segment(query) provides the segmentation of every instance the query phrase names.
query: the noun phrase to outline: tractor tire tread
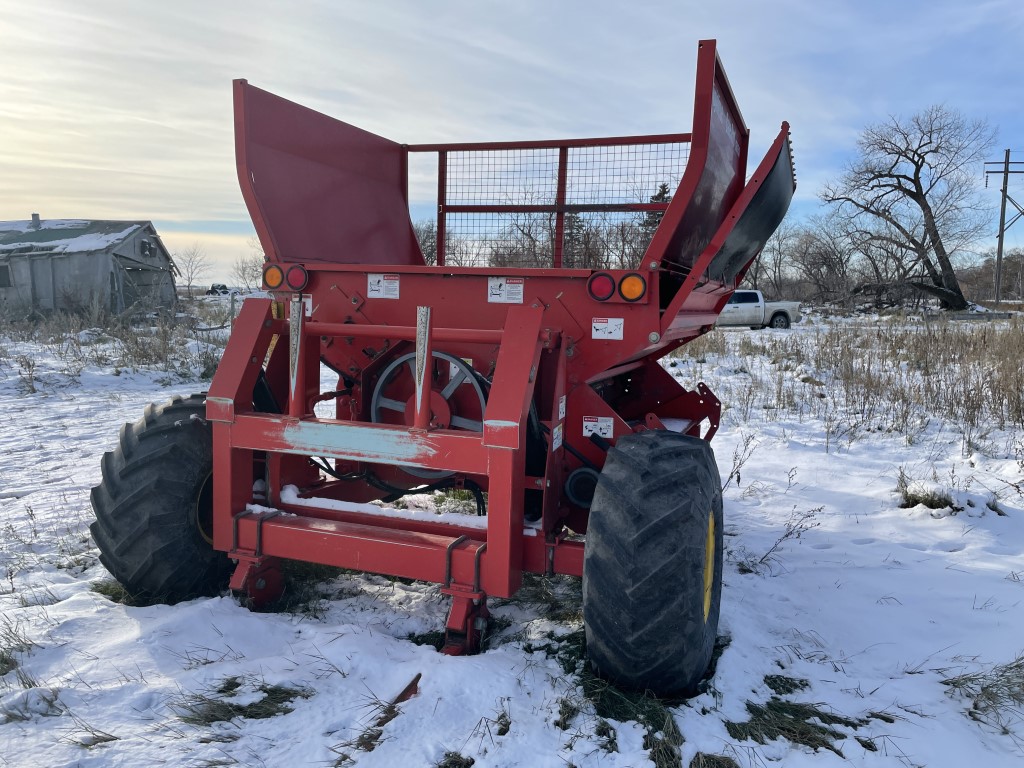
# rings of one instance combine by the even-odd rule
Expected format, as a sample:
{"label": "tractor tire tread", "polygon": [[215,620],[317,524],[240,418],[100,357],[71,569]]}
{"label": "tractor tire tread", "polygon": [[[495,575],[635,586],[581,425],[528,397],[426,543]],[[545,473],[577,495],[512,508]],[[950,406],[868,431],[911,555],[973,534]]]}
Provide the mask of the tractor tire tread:
{"label": "tractor tire tread", "polygon": [[91,490],[90,499],[97,518],[89,528],[100,551],[100,561],[134,598],[170,603],[216,593],[226,586],[230,561],[203,539],[194,518],[194,504],[212,468],[212,431],[205,419],[205,394],[198,394],[185,398],[177,396],[162,405],[148,405],[139,421],[122,427],[117,447],[105,453],[101,462],[102,482]]}
{"label": "tractor tire tread", "polygon": [[[583,600],[588,655],[598,672],[621,685],[667,696],[694,693],[710,661],[717,632],[721,584],[722,552],[722,511],[720,478],[710,446],[701,439],[670,432],[648,431],[625,436],[610,450],[592,503],[585,553]],[[715,559],[711,609],[706,621],[703,606],[707,523],[709,515],[715,515]]]}

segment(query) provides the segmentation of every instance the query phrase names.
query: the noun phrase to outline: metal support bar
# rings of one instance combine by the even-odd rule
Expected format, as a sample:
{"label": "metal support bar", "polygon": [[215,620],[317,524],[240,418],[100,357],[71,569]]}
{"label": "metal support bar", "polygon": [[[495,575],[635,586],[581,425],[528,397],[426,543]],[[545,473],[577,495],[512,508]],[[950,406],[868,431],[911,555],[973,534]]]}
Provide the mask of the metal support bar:
{"label": "metal support bar", "polygon": [[301,295],[295,295],[290,302],[289,331],[289,404],[288,412],[290,416],[300,418],[305,415],[305,384],[304,367],[302,363],[304,311]]}
{"label": "metal support bar", "polygon": [[563,532],[556,535],[553,540],[536,536],[523,538],[522,562],[524,571],[548,575],[563,574],[582,576],[585,542],[567,540]]}
{"label": "metal support bar", "polygon": [[436,229],[436,254],[437,266],[444,266],[446,257],[446,239],[447,173],[447,151],[442,149],[438,151],[438,205]]}
{"label": "metal support bar", "polygon": [[433,367],[432,354],[431,325],[431,307],[417,307],[417,327],[415,357],[415,403],[414,430],[426,431],[430,428],[431,414],[431,378],[430,373]]}
{"label": "metal support bar", "polygon": [[239,521],[241,518],[249,516],[253,514],[250,510],[246,509],[232,516],[233,527],[232,534],[232,546],[231,551],[237,551],[239,538]]}
{"label": "metal support bar", "polygon": [[479,651],[484,628],[486,628],[489,612],[486,605],[486,596],[481,593],[468,593],[457,589],[445,590],[452,598],[452,603],[446,623],[445,642],[441,650],[445,655],[455,655],[472,654]]}
{"label": "metal support bar", "polygon": [[478,151],[522,149],[555,149],[565,147],[606,147],[624,145],[645,145],[675,143],[689,143],[692,138],[692,133],[660,134],[576,139],[565,139],[530,141],[490,142],[469,142],[442,144],[412,144],[405,146],[408,152],[417,152]]}
{"label": "metal support bar", "polygon": [[[476,548],[484,542],[471,538],[463,539],[461,545],[453,545],[452,537],[300,516],[282,515],[265,521],[260,559],[250,554],[256,543],[257,521],[253,516],[241,518],[239,528],[239,553],[231,556],[250,561],[272,558],[292,559],[440,583],[444,578],[449,556],[451,586],[467,592],[473,580]],[[501,597],[511,597],[500,581],[489,583],[486,557],[481,564],[481,591]]]}
{"label": "metal support bar", "polygon": [[302,420],[267,414],[236,415],[231,433],[232,447],[261,451],[353,461],[366,461],[397,466],[413,466],[483,475],[487,474],[488,460],[480,433],[455,430],[434,430],[428,433],[410,431],[406,426],[368,423],[309,418]]}
{"label": "metal support bar", "polygon": [[462,535],[452,541],[446,548],[445,563],[445,578],[444,585],[446,589],[451,586],[452,576],[452,552],[457,546],[469,538],[467,535]]}
{"label": "metal support bar", "polygon": [[256,527],[255,546],[250,555],[255,558],[260,558],[263,554],[263,527],[265,522],[281,515],[283,511],[277,510],[258,513],[246,509],[232,516],[233,523],[232,546],[232,552],[238,552],[239,532],[239,523],[241,519],[249,517],[255,517],[256,521]]}
{"label": "metal support bar", "polygon": [[565,214],[563,209],[566,199],[568,152],[568,147],[560,147],[559,152],[556,199],[556,213],[554,251],[553,256],[553,268],[559,268],[563,267],[564,253],[564,236]]}
{"label": "metal support bar", "polygon": [[485,541],[477,550],[474,559],[474,578],[473,589],[476,593],[480,591],[480,571],[481,557],[487,548],[487,544]]}

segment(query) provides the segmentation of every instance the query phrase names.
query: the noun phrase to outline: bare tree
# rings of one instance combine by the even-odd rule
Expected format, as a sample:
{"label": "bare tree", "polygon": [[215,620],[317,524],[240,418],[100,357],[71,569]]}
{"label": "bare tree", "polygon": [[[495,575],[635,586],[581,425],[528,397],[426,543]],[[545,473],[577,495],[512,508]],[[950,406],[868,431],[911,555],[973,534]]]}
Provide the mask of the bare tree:
{"label": "bare tree", "polygon": [[855,260],[850,269],[853,295],[869,297],[876,308],[917,304],[922,294],[913,288],[914,273],[918,271],[916,254],[909,245],[889,237],[884,227],[875,221],[868,222],[872,228],[866,229],[859,226],[856,220],[846,222],[845,236],[855,254]]}
{"label": "bare tree", "polygon": [[808,226],[794,233],[790,245],[792,267],[804,284],[810,288],[815,299],[828,301],[845,300],[851,291],[849,271],[855,257],[853,245],[846,233],[835,220],[828,217],[814,217]]}
{"label": "bare tree", "polygon": [[431,219],[426,219],[413,223],[413,230],[423,255],[425,264],[434,266],[437,262],[437,225],[435,220]]}
{"label": "bare tree", "polygon": [[491,242],[488,262],[490,266],[523,268],[538,267],[551,267],[553,263],[553,256],[555,225],[554,214],[527,212],[511,214],[499,237]]}
{"label": "bare tree", "polygon": [[[979,299],[991,299],[994,295],[996,251],[991,249],[979,255],[979,260],[971,267],[962,272],[961,279],[966,295]],[[1011,248],[1004,251],[1002,265],[1002,289],[1004,299],[1020,301],[1024,299],[1024,248]]]}
{"label": "bare tree", "polygon": [[257,288],[262,284],[262,275],[264,263],[264,254],[260,251],[247,254],[241,254],[237,255],[231,269],[231,275],[235,283],[248,292]]}
{"label": "bare tree", "polygon": [[639,267],[651,239],[651,234],[637,218],[629,219],[612,219],[596,229],[600,242],[600,249],[603,259],[602,268],[635,269]]}
{"label": "bare tree", "polygon": [[744,284],[754,289],[761,289],[767,298],[776,299],[788,298],[787,289],[793,278],[791,262],[801,231],[796,225],[787,221],[783,221],[768,240],[759,255],[746,274]]}
{"label": "bare tree", "polygon": [[187,289],[189,298],[193,299],[193,286],[208,273],[210,266],[210,261],[203,248],[196,242],[187,248],[174,254],[173,258],[177,267],[182,280]]}
{"label": "bare tree", "polygon": [[942,105],[929,107],[907,119],[891,117],[886,122],[866,128],[858,142],[858,155],[837,182],[826,186],[821,195],[824,201],[836,205],[841,214],[851,219],[875,221],[861,228],[872,233],[872,240],[902,249],[913,256],[907,272],[907,283],[940,299],[945,308],[962,309],[967,306],[953,266],[956,252],[979,235],[987,222],[975,181],[977,168],[994,141],[994,132],[984,120],[970,121],[957,111]]}

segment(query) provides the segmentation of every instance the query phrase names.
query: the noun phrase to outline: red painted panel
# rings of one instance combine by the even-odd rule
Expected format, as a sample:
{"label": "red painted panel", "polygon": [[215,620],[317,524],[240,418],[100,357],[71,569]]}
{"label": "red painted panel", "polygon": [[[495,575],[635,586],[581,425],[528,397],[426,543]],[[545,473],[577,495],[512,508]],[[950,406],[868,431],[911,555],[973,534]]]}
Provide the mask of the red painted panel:
{"label": "red painted panel", "polygon": [[661,273],[661,305],[666,308],[681,284],[680,274],[687,274],[723,220],[742,189],[746,165],[748,130],[740,113],[716,51],[715,40],[703,40],[699,46],[693,130],[689,161],[684,176],[648,249],[645,261],[659,261],[665,269]]}
{"label": "red painted panel", "polygon": [[243,194],[267,257],[273,261],[318,261],[367,264],[424,264],[410,221],[405,198],[405,151],[401,145],[249,85],[244,79],[235,81],[236,162]]}

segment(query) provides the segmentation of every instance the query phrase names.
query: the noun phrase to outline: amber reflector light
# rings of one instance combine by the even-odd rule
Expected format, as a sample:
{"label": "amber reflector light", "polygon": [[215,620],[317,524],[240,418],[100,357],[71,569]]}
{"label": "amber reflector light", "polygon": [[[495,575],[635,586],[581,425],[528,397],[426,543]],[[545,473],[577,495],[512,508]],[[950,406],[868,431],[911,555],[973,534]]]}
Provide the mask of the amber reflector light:
{"label": "amber reflector light", "polygon": [[624,276],[619,283],[619,294],[625,300],[631,302],[637,301],[643,297],[646,291],[646,283],[643,277],[635,273],[631,273]]}
{"label": "amber reflector light", "polygon": [[263,281],[265,286],[271,290],[275,290],[281,287],[284,282],[284,272],[278,265],[272,264],[264,268],[263,275]]}

